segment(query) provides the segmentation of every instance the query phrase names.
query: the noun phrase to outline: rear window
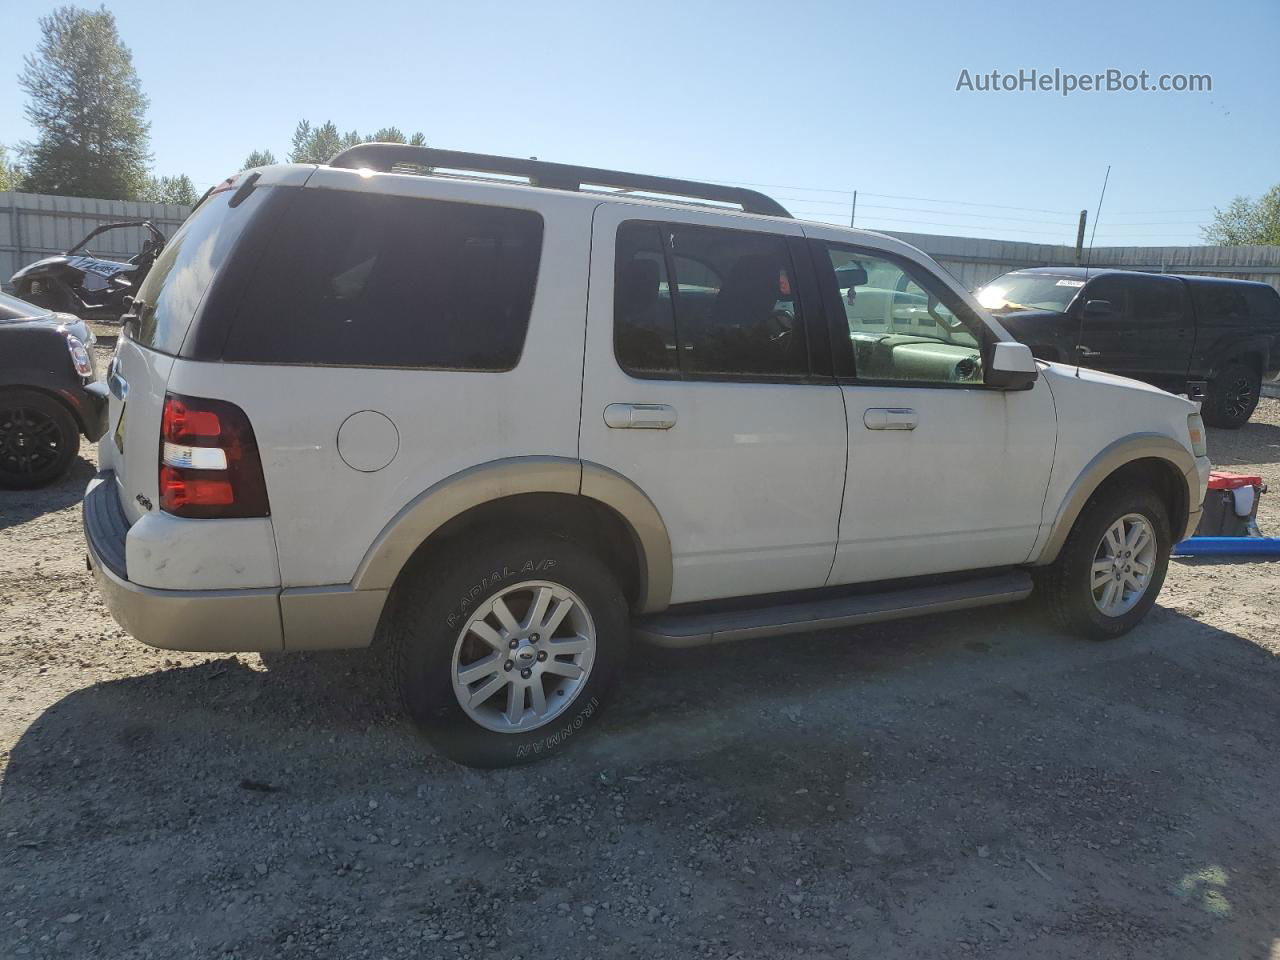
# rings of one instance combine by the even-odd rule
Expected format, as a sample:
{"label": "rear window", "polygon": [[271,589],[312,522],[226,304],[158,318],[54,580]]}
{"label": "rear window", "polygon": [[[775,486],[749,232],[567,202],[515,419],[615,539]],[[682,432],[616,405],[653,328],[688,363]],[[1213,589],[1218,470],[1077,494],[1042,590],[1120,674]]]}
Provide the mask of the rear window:
{"label": "rear window", "polygon": [[342,191],[302,189],[284,211],[245,282],[221,357],[236,362],[503,371],[515,367],[522,351],[533,302],[544,226],[538,213],[523,210]]}
{"label": "rear window", "polygon": [[168,242],[136,294],[135,300],[138,305],[138,325],[133,337],[138,343],[167,354],[178,353],[215,275],[222,270],[246,227],[266,203],[272,188],[258,187],[233,208],[228,205],[235,192],[227,191],[213,195],[186,220]]}

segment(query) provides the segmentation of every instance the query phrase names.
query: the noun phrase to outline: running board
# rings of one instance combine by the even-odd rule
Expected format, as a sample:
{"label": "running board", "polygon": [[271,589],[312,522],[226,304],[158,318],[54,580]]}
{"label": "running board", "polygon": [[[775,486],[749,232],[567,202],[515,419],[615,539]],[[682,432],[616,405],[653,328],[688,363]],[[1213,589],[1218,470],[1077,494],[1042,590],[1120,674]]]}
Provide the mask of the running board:
{"label": "running board", "polygon": [[664,613],[635,621],[632,635],[657,646],[683,648],[757,638],[795,634],[959,610],[1022,600],[1032,593],[1032,577],[1023,570],[945,584],[904,588],[760,608],[693,614]]}

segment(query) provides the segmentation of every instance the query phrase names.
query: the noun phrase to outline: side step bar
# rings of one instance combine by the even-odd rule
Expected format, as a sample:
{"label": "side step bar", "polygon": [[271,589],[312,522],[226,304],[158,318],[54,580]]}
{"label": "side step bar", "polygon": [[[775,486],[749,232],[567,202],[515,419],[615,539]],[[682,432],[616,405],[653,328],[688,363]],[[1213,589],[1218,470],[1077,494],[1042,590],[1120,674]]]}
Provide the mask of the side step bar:
{"label": "side step bar", "polygon": [[1014,571],[992,576],[937,585],[904,588],[760,608],[694,614],[662,613],[634,622],[633,636],[658,646],[680,648],[830,629],[1017,601],[1032,594],[1032,577],[1025,571]]}

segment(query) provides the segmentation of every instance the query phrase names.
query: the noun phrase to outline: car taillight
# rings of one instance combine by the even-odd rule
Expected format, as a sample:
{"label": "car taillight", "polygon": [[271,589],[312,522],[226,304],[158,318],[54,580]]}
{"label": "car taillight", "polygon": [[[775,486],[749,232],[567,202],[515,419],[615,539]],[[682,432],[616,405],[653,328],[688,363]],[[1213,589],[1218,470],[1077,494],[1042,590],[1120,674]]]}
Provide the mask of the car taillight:
{"label": "car taillight", "polygon": [[165,395],[160,440],[159,496],[161,510],[177,516],[191,518],[236,518],[268,516],[270,512],[261,462],[253,430],[245,413],[237,406],[226,401],[169,394]]}

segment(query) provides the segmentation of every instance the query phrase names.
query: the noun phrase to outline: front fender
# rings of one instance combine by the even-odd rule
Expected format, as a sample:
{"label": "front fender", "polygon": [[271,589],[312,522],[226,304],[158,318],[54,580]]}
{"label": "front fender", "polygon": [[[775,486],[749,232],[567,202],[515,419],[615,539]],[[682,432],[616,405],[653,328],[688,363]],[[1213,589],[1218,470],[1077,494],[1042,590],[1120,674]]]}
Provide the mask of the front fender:
{"label": "front fender", "polygon": [[[1200,479],[1196,460],[1189,450],[1168,436],[1156,433],[1137,433],[1116,440],[1101,451],[1083,468],[1068,489],[1058,508],[1054,519],[1042,544],[1028,561],[1036,565],[1047,565],[1055,560],[1081,512],[1091,497],[1115,471],[1134,461],[1147,459],[1164,460],[1186,484],[1188,513],[1198,516],[1200,504]],[[1170,517],[1175,540],[1181,540],[1188,518]]]}

